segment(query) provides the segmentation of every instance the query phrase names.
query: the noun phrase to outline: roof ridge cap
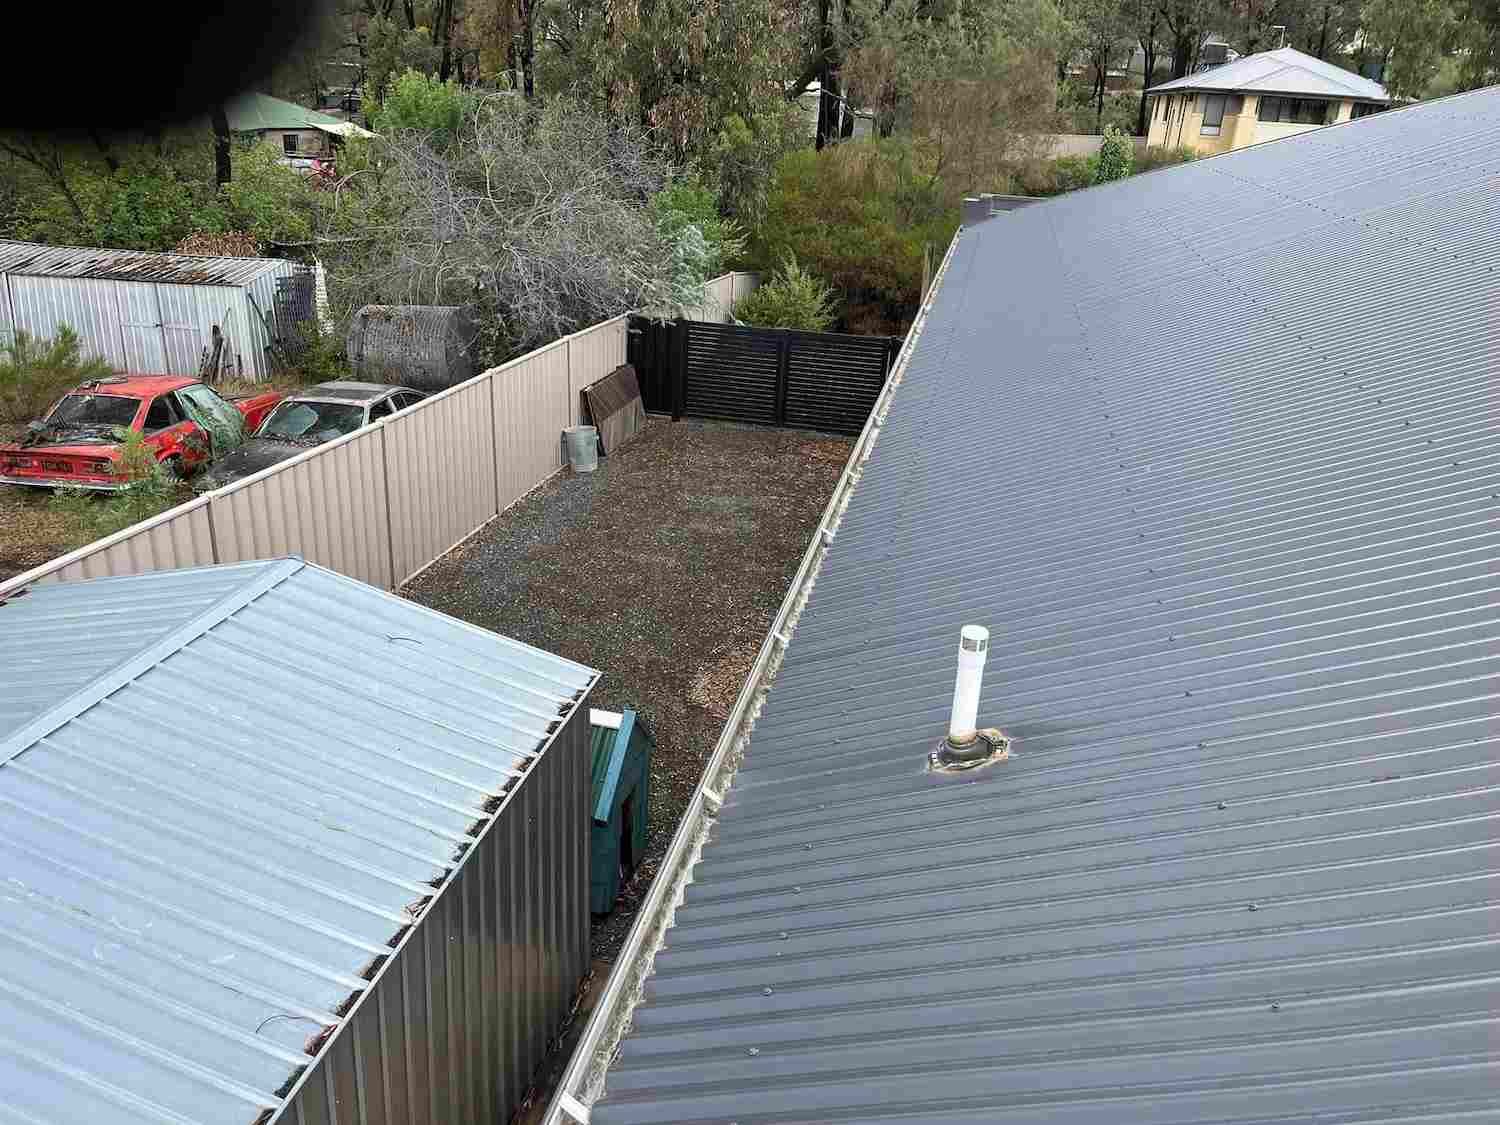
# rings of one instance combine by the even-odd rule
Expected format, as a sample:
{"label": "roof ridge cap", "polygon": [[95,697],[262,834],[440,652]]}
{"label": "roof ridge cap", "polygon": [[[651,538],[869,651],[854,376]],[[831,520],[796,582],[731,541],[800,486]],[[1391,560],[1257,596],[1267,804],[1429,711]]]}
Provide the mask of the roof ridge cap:
{"label": "roof ridge cap", "polygon": [[308,565],[298,556],[289,556],[278,560],[268,560],[262,568],[192,618],[176,626],[25,724],[0,741],[0,768],[41,739],[46,737],[94,705],[159,664],[276,585]]}

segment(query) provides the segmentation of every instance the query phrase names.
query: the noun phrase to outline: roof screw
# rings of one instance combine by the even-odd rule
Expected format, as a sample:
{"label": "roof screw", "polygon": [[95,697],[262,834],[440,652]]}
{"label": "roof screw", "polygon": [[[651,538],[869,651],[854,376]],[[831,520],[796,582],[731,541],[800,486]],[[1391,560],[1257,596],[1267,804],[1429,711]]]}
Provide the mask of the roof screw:
{"label": "roof screw", "polygon": [[760,1052],[759,1048],[755,1047],[750,1047],[746,1053],[751,1057],[757,1057]]}
{"label": "roof screw", "polygon": [[793,887],[793,893],[801,894],[803,888],[799,885]]}
{"label": "roof screw", "polygon": [[1190,690],[1185,690],[1184,695],[1186,697],[1191,697],[1192,694]]}
{"label": "roof screw", "polygon": [[1254,912],[1258,910],[1258,905],[1252,902],[1248,904],[1248,911]]}
{"label": "roof screw", "polygon": [[778,939],[783,941],[789,939],[789,933],[785,931],[778,932]]}
{"label": "roof screw", "polygon": [[1279,1011],[1281,1007],[1279,1001],[1273,1001],[1271,1005],[1271,1011]]}
{"label": "roof screw", "polygon": [[762,994],[765,996],[769,996],[773,995],[773,988],[767,987],[762,988]]}
{"label": "roof screw", "polygon": [[805,843],[803,849],[808,851],[813,850],[813,845],[810,843]]}
{"label": "roof screw", "polygon": [[1219,801],[1216,806],[1219,811],[1225,811],[1228,807],[1227,802]]}

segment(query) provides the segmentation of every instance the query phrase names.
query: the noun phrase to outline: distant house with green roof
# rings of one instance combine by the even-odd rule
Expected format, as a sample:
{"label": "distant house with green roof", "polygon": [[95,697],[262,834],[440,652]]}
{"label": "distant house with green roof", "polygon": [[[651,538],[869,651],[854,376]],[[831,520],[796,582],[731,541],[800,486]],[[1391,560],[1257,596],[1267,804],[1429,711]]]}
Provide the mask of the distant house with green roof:
{"label": "distant house with green roof", "polygon": [[339,143],[348,136],[369,136],[373,134],[354,123],[281,99],[260,93],[248,92],[239,95],[225,104],[226,117],[232,133],[253,135],[277,148],[286,162],[296,167],[309,167],[314,161],[332,159]]}

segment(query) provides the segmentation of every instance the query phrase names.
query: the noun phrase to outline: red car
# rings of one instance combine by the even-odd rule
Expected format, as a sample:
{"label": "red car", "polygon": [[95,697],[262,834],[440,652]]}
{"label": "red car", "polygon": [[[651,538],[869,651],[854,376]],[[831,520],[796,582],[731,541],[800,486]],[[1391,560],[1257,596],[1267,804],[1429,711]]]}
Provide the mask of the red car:
{"label": "red car", "polygon": [[82,384],[57,402],[43,420],[31,423],[26,436],[18,443],[0,444],[0,483],[46,487],[64,486],[113,491],[126,484],[113,470],[121,455],[117,431],[122,428],[141,433],[163,467],[182,477],[240,445],[284,396],[278,392],[226,399],[195,379],[165,376],[120,376]]}

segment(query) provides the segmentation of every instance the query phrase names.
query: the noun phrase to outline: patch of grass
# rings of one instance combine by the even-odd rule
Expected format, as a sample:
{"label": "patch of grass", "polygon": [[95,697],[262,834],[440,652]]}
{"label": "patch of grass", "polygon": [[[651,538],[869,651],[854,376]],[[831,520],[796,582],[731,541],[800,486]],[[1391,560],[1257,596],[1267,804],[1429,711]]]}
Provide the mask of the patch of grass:
{"label": "patch of grass", "polygon": [[191,497],[190,490],[163,470],[154,453],[138,432],[119,430],[122,455],[114,471],[127,483],[123,489],[110,493],[100,493],[78,488],[61,488],[51,497],[49,508],[61,521],[63,532],[73,548],[112,534],[159,514]]}

